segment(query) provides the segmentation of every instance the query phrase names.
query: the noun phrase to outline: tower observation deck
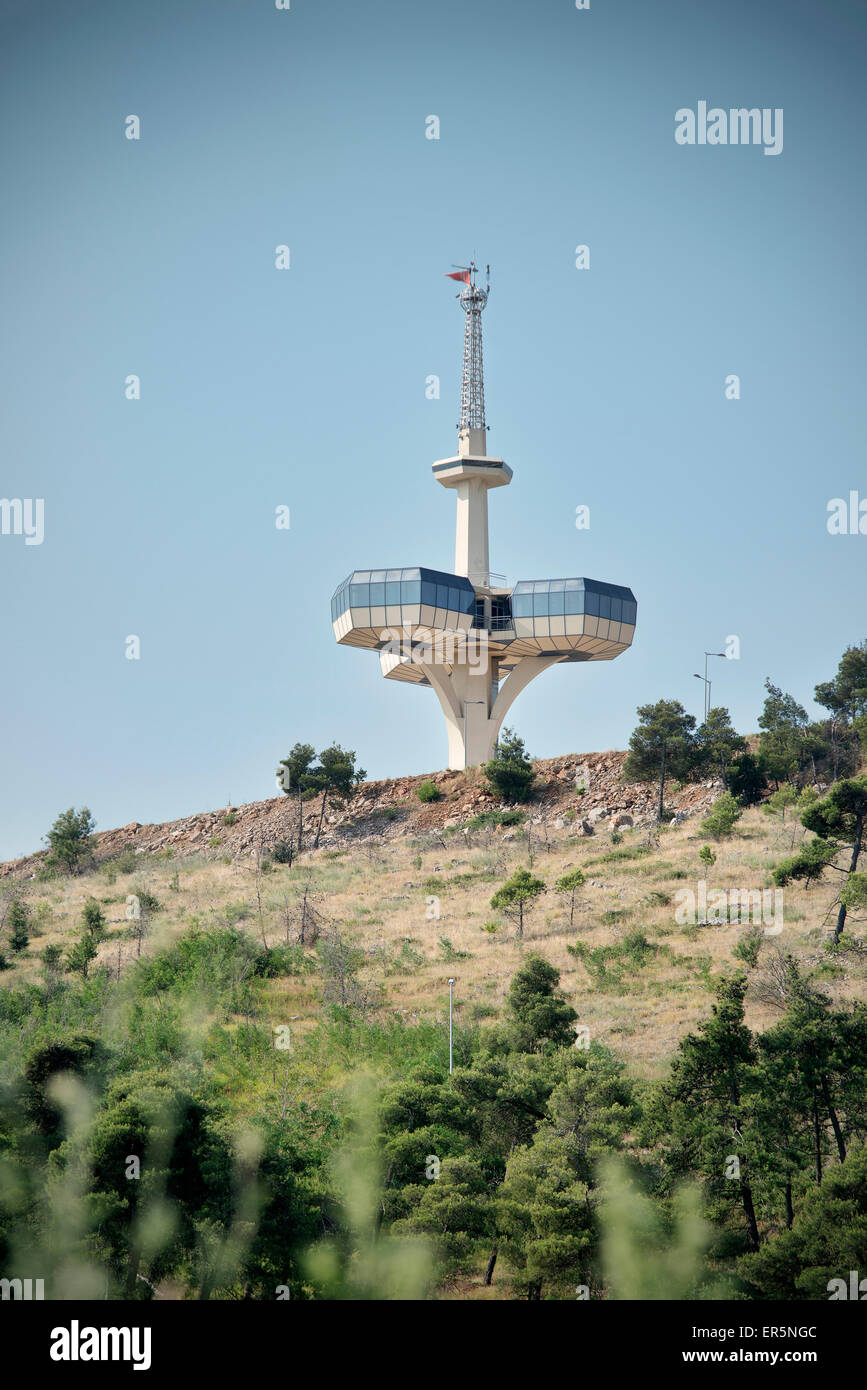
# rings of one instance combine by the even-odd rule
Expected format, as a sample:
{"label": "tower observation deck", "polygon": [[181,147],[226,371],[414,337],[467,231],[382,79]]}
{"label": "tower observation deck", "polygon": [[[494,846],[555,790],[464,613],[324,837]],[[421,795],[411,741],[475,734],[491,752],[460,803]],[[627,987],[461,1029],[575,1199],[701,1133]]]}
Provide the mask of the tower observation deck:
{"label": "tower observation deck", "polygon": [[503,459],[487,455],[481,316],[489,298],[490,282],[479,286],[474,263],[449,275],[463,285],[457,297],[465,313],[464,349],[457,454],[433,463],[435,481],[456,493],[455,561],[453,575],[420,567],[354,571],[337,589],[331,601],[333,632],[339,643],[378,651],[383,676],[435,689],[447,724],[450,768],[464,768],[486,762],[491,756],[508,708],[534,677],[556,663],[612,660],[632,644],[638,607],[630,588],[587,578],[519,581],[510,589],[502,576],[491,572],[489,562],[488,492],[511,483],[512,471]]}

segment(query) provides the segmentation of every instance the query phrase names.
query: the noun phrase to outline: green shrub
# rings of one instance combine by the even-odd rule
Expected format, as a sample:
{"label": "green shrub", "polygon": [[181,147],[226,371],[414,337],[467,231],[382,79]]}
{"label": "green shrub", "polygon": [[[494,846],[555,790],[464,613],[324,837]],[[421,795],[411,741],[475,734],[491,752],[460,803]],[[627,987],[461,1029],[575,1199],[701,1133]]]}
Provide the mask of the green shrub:
{"label": "green shrub", "polygon": [[759,927],[753,926],[749,930],[734,947],[733,956],[747,964],[751,968],[758,966],[760,950],[762,942],[762,932]]}
{"label": "green shrub", "polygon": [[701,828],[705,833],[717,838],[730,834],[736,822],[743,813],[743,809],[728,791],[715,801],[709,813],[701,823]]}
{"label": "green shrub", "polygon": [[441,953],[440,959],[446,962],[468,959],[470,954],[456,949],[448,938],[441,936],[438,942]]}
{"label": "green shrub", "polygon": [[427,779],[418,786],[416,794],[420,802],[425,803],[430,803],[435,802],[441,799],[441,793],[439,789],[432,780]]}
{"label": "green shrub", "polygon": [[495,749],[493,758],[484,766],[484,774],[490,786],[507,802],[525,802],[530,799],[535,774],[530,759],[527,754],[523,740],[510,729],[505,729]]}

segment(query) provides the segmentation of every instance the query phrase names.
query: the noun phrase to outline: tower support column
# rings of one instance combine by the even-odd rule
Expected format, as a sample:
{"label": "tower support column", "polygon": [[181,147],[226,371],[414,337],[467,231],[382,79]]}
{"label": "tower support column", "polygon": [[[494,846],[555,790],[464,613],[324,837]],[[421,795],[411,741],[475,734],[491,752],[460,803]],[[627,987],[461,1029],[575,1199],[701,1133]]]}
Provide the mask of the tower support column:
{"label": "tower support column", "polygon": [[459,770],[483,764],[491,759],[506,714],[512,703],[532,679],[562,659],[561,654],[523,658],[507,677],[494,698],[498,675],[497,664],[493,663],[484,670],[465,664],[448,667],[433,662],[424,664],[422,668],[430,684],[436,692],[446,721],[449,747],[449,769]]}

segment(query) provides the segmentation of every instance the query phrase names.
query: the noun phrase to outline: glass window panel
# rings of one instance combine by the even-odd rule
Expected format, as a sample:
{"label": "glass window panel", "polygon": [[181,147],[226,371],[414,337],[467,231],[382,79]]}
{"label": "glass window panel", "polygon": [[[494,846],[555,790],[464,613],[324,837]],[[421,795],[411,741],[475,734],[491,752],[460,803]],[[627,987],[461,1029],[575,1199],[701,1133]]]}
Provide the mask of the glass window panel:
{"label": "glass window panel", "polygon": [[436,606],[436,585],[428,581],[423,581],[421,586],[422,594],[422,602],[427,605],[434,607]]}
{"label": "glass window panel", "polygon": [[400,603],[401,589],[400,581],[394,582],[386,582],[385,588],[386,594],[386,603],[389,605],[397,605]]}
{"label": "glass window panel", "polygon": [[607,619],[611,617],[611,598],[607,595],[604,594],[600,596],[600,600],[599,617]]}
{"label": "glass window panel", "polygon": [[599,617],[599,595],[591,590],[585,591],[585,604],[584,611],[589,615]]}
{"label": "glass window panel", "polygon": [[449,609],[456,612],[464,611],[462,600],[463,595],[461,590],[455,587],[450,586],[449,591]]}
{"label": "glass window panel", "polygon": [[559,592],[552,591],[549,597],[549,613],[552,615],[562,615],[565,611],[565,594],[562,590]]}
{"label": "glass window panel", "polygon": [[448,608],[449,594],[448,586],[438,583],[436,587],[437,595],[436,606],[442,608]]}
{"label": "glass window panel", "polygon": [[629,624],[634,625],[636,620],[636,614],[637,606],[635,602],[627,600],[623,600],[623,612],[622,621]]}
{"label": "glass window panel", "polygon": [[543,616],[547,616],[549,611],[548,606],[549,596],[547,592],[541,593],[535,591],[533,601],[533,611],[534,617]]}
{"label": "glass window panel", "polygon": [[354,581],[358,583],[369,583],[370,579],[370,571],[362,571],[360,572],[356,572],[353,576]]}
{"label": "glass window panel", "polygon": [[584,594],[576,590],[569,590],[564,594],[565,606],[564,610],[566,614],[572,615],[584,613]]}
{"label": "glass window panel", "polygon": [[401,599],[401,603],[414,604],[418,604],[421,600],[421,582],[417,579],[415,580],[403,580],[400,585]]}
{"label": "glass window panel", "polygon": [[[354,607],[369,606],[369,586],[366,584],[356,584],[351,585],[349,589],[349,597],[350,605]],[[345,595],[341,596],[345,601]]]}
{"label": "glass window panel", "polygon": [[400,581],[402,574],[400,569],[389,569],[386,573],[386,581]]}
{"label": "glass window panel", "polygon": [[516,617],[528,617],[532,616],[532,596],[528,594],[516,594],[513,598],[513,611]]}
{"label": "glass window panel", "polygon": [[622,609],[622,600],[619,598],[613,597],[611,601],[611,619],[618,622],[621,621]]}
{"label": "glass window panel", "polygon": [[533,586],[533,592],[537,594],[540,593],[548,593],[548,581],[536,581]]}
{"label": "glass window panel", "polygon": [[385,605],[385,592],[386,586],[384,582],[372,582],[370,585],[370,606],[378,606],[380,607]]}
{"label": "glass window panel", "polygon": [[569,579],[564,581],[566,590],[570,591],[583,589],[584,585],[582,579]]}
{"label": "glass window panel", "polygon": [[566,584],[566,580],[557,580],[551,582],[550,589],[551,593],[564,591]]}

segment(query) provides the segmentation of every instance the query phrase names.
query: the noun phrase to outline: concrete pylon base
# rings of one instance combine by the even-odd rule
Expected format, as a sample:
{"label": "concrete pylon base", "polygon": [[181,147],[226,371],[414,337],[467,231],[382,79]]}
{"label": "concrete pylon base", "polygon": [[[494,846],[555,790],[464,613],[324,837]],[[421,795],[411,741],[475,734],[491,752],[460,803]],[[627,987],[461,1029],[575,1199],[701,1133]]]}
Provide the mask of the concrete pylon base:
{"label": "concrete pylon base", "polygon": [[493,685],[491,669],[483,671],[468,665],[447,667],[433,663],[425,663],[421,668],[438,696],[447,726],[450,770],[460,770],[481,765],[490,760],[506,714],[514,700],[526,687],[533,678],[564,658],[561,654],[527,658],[520,660],[500,687],[492,702]]}

